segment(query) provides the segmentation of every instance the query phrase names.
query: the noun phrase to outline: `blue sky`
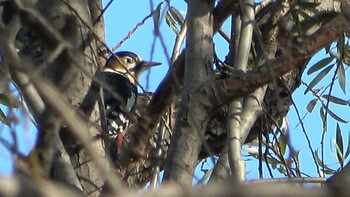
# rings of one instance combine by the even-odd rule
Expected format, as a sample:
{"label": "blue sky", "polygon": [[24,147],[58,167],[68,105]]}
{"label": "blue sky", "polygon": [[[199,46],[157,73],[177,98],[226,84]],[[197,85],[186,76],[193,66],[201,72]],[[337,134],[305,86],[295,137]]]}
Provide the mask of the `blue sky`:
{"label": "blue sky", "polygon": [[[165,75],[169,67],[164,50],[160,43],[160,39],[154,39],[153,27],[153,20],[150,18],[116,51],[126,50],[132,51],[146,60],[151,60],[164,63],[161,66],[153,68],[150,73],[145,73],[141,79],[141,84],[146,85],[147,81],[147,75],[149,74],[149,91],[154,91]],[[115,47],[140,21],[150,13],[151,7],[150,1],[141,1],[119,0],[113,2],[105,13],[106,35],[106,39],[107,45],[111,48]],[[296,127],[298,120],[294,109],[292,106],[288,117],[293,147],[297,150],[301,150],[300,155],[301,170],[312,176],[317,176],[310,152],[300,126]],[[17,113],[20,117],[20,123],[15,129],[17,136],[20,151],[26,155],[35,142],[35,131],[34,126],[30,124],[30,119],[20,116],[21,113]],[[307,115],[304,120],[307,132],[311,137],[313,149],[316,150],[320,148],[320,138],[322,130],[322,124],[318,114],[319,104],[315,109],[313,113]],[[305,116],[307,103],[313,99],[311,93],[304,95],[305,86],[300,86],[302,87],[293,94],[293,98],[298,107],[301,116]],[[167,25],[163,19],[160,25],[160,32],[165,44],[167,55],[170,57],[175,38],[175,34]],[[333,119],[329,117],[328,131],[326,135],[325,154],[330,156],[326,158],[326,164],[334,164],[333,167],[338,168],[334,163],[336,162],[330,154],[330,140],[335,138],[335,125]],[[11,173],[11,156],[0,144],[0,174],[5,175]],[[216,35],[214,39],[217,53],[220,59],[224,59],[228,51],[228,45],[220,36]],[[257,160],[252,160],[247,162],[248,179],[257,178]],[[331,109],[336,112],[344,119],[349,120],[350,108],[342,106],[341,107],[331,104]],[[185,13],[186,9],[186,5],[184,1],[171,1],[171,4],[181,12]],[[2,138],[11,139],[11,132],[4,126],[0,126],[0,134]],[[348,95],[344,95],[340,90],[337,82],[335,83],[334,94],[346,100],[350,99]],[[349,124],[340,124],[343,132],[343,136],[347,136],[350,129]],[[325,56],[324,52],[319,52],[316,57],[312,59],[311,64],[316,62]],[[316,87],[321,87],[327,85],[331,78],[327,77]],[[316,74],[309,76],[305,74],[302,79],[306,82],[310,82]],[[222,26],[227,33],[229,32],[229,21]],[[161,1],[153,1],[153,8],[155,8]],[[166,6],[165,2],[162,7],[162,14]],[[151,49],[154,44],[154,53],[151,55]],[[201,172],[196,172],[197,177],[201,177]],[[110,0],[103,0],[105,6]],[[347,78],[347,84],[350,83],[349,78]]]}

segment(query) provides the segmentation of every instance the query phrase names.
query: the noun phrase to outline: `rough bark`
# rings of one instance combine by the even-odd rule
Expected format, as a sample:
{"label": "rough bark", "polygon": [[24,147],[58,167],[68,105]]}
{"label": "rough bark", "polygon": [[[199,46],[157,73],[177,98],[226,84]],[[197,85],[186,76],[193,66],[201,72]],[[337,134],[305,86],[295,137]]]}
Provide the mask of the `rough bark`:
{"label": "rough bark", "polygon": [[[28,100],[27,104],[32,111],[40,129],[37,148],[41,161],[44,174],[48,177],[51,170],[53,178],[65,183],[74,185],[90,195],[93,191],[97,196],[104,182],[106,173],[101,174],[91,159],[97,156],[90,157],[91,152],[80,148],[73,150],[68,148],[69,158],[68,160],[66,151],[63,147],[58,134],[59,130],[70,130],[69,124],[56,108],[58,103],[53,104],[49,95],[45,95],[50,87],[37,83],[40,78],[35,72],[41,72],[49,82],[55,84],[58,91],[65,96],[63,100],[68,100],[72,109],[79,107],[86,96],[91,85],[92,77],[96,71],[98,63],[96,43],[104,39],[103,18],[99,18],[102,5],[100,1],[92,1],[88,2],[83,0],[71,1],[50,0],[46,1],[37,1],[35,8],[28,2],[24,2],[17,0],[10,4],[15,8],[14,16],[19,16],[23,25],[20,32],[23,32],[17,37],[22,41],[26,41],[20,52],[23,56],[31,56],[34,60],[27,63],[34,67],[28,66],[24,69],[32,68],[31,72],[23,73],[34,85],[45,106],[36,103],[32,95],[21,82],[22,78],[17,77],[18,62],[13,61],[13,77],[19,84],[27,98],[33,98]],[[86,143],[74,134],[63,131],[63,136],[68,135],[63,139],[72,139],[68,136],[75,136],[73,141],[63,140],[65,147],[79,147]],[[90,112],[82,124],[88,124],[88,118],[92,122],[98,122],[99,118],[98,106],[94,102],[89,102]],[[89,144],[99,151],[100,158],[105,155],[101,140],[96,140]],[[87,136],[94,137],[100,132],[92,125],[83,130]],[[93,41],[91,34],[100,38]],[[81,184],[77,183],[76,173]],[[86,180],[93,180],[94,184]],[[64,125],[60,124],[63,119]],[[91,32],[95,29],[96,33]],[[95,21],[95,27],[92,26]]]}
{"label": "rough bark", "polygon": [[[92,77],[96,71],[97,59],[95,42],[90,42],[89,33],[89,28],[92,28],[92,17],[88,5],[86,1],[73,1],[66,4],[60,1],[39,1],[37,6],[39,11],[43,14],[60,33],[63,37],[64,41],[70,43],[72,48],[79,49],[75,52],[71,51],[68,55],[64,53],[58,57],[58,59],[47,66],[44,70],[45,76],[52,82],[57,85],[61,92],[65,95],[72,105],[78,107],[87,94],[92,82]],[[83,149],[73,152],[69,152],[71,161],[74,169],[80,179],[83,190],[87,193],[95,191],[98,196],[99,187],[104,183],[104,178],[96,171],[96,167],[92,164],[90,156]],[[53,170],[55,179],[65,181],[65,176],[56,172],[62,171],[63,166],[59,166],[56,160]],[[57,45],[55,46],[44,46],[43,55],[44,62],[46,62]],[[102,144],[96,143],[91,145],[101,152],[103,156],[103,151]],[[95,136],[99,133],[94,129],[89,130],[91,131],[86,131],[89,136]],[[91,114],[91,121],[96,122],[99,116],[96,112]],[[67,140],[62,143],[69,147],[73,145],[66,142]],[[95,180],[93,185],[87,180]],[[80,144],[77,141],[73,144]],[[56,154],[66,154],[64,152]],[[90,55],[87,57],[83,54]],[[64,134],[70,135],[68,132]]]}

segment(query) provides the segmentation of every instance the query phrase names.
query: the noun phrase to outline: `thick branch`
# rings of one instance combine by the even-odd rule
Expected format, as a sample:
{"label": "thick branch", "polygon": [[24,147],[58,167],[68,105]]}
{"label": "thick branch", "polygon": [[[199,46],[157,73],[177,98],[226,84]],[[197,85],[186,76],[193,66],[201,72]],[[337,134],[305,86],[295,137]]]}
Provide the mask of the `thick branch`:
{"label": "thick branch", "polygon": [[[216,79],[214,78],[205,83],[197,92],[199,98],[201,98],[201,103],[211,108],[217,107],[227,103],[231,100],[250,93],[256,89],[270,82],[276,78],[282,76],[311,57],[321,49],[327,46],[338,39],[343,33],[349,29],[350,23],[343,15],[339,14],[319,29],[316,33],[311,36],[307,36],[300,38],[301,42],[290,43],[286,43],[286,49],[283,55],[275,59],[268,60],[262,65],[243,75],[229,78],[227,79]],[[284,31],[285,35],[280,35],[283,40],[291,41],[294,39]]]}

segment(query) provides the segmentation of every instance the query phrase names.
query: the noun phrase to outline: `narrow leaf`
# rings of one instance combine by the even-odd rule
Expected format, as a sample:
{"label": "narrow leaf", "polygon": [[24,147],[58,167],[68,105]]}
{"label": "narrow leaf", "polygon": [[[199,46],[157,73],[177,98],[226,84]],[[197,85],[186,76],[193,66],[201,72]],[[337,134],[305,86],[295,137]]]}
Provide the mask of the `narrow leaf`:
{"label": "narrow leaf", "polygon": [[325,58],[321,60],[312,66],[310,68],[307,72],[308,76],[309,75],[323,68],[333,61],[334,58],[332,57],[329,57]]}
{"label": "narrow leaf", "polygon": [[326,112],[333,118],[338,121],[342,123],[347,123],[349,122],[341,118],[333,112],[328,108],[326,108],[326,107],[323,103],[323,107],[321,108],[323,108],[328,111]]}
{"label": "narrow leaf", "polygon": [[350,151],[350,132],[348,132],[348,140],[346,152],[344,156],[345,159],[347,159],[348,155],[349,157]]}
{"label": "narrow leaf", "polygon": [[336,46],[337,48],[337,52],[340,54],[344,54],[344,38],[345,40],[344,36],[340,36],[340,37],[337,42]]}
{"label": "narrow leaf", "polygon": [[280,165],[277,169],[281,174],[287,175],[286,170],[284,165]]}
{"label": "narrow leaf", "polygon": [[328,174],[332,174],[335,173],[335,170],[334,170],[330,168],[326,165],[326,163],[325,165],[319,157],[317,153],[317,151],[314,152],[316,162],[320,167],[324,166],[325,170],[324,173]]}
{"label": "narrow leaf", "polygon": [[334,58],[339,61],[341,60],[341,57],[339,53],[337,53],[330,51],[329,54]]}
{"label": "narrow leaf", "polygon": [[308,104],[306,108],[309,113],[311,113],[313,110],[318,101],[317,99],[312,99],[314,100],[311,100]]}
{"label": "narrow leaf", "polygon": [[319,157],[317,151],[314,152],[316,162],[319,166],[323,166],[323,163]]}
{"label": "narrow leaf", "polygon": [[324,107],[322,107],[324,106],[320,107],[320,115],[322,122],[325,128],[326,124],[326,120],[324,111]]}
{"label": "narrow leaf", "polygon": [[169,27],[177,34],[179,33],[179,31],[176,27],[176,23],[174,19],[171,15],[169,11],[169,9],[165,15],[166,22]]}
{"label": "narrow leaf", "polygon": [[0,104],[1,104],[8,107],[17,108],[20,106],[20,101],[18,101],[16,97],[10,94],[6,95],[7,94],[0,93]]}
{"label": "narrow leaf", "polygon": [[347,56],[344,56],[343,63],[347,65],[349,68],[350,64],[350,56],[349,55],[345,55]]}
{"label": "narrow leaf", "polygon": [[338,170],[334,170],[327,167],[327,169],[325,166],[325,170],[322,172],[327,175],[331,175],[335,174]]}
{"label": "narrow leaf", "polygon": [[305,94],[321,81],[329,72],[333,67],[335,65],[333,64],[329,66],[324,69],[312,80],[307,88],[304,93]]}
{"label": "narrow leaf", "polygon": [[310,13],[307,13],[303,10],[299,9],[296,9],[296,11],[300,16],[304,18],[303,21],[304,24],[308,24],[307,22],[315,21],[315,19],[308,14]]}
{"label": "narrow leaf", "polygon": [[[299,36],[301,36],[302,30],[299,16],[296,10],[297,9],[292,9],[290,12],[294,21],[296,25],[293,27],[295,30],[295,27],[297,31]],[[295,31],[294,29],[293,31]]]}
{"label": "narrow leaf", "polygon": [[337,156],[338,160],[340,163],[343,168],[344,161],[343,154],[343,137],[341,133],[342,133],[341,129],[338,123],[337,122],[336,133],[336,140]]}
{"label": "narrow leaf", "polygon": [[342,63],[340,63],[338,68],[337,73],[339,85],[344,93],[346,94],[346,80],[345,71]]}
{"label": "narrow leaf", "polygon": [[281,154],[282,157],[285,153],[286,151],[286,146],[287,144],[285,139],[282,135],[279,139],[279,150]]}
{"label": "narrow leaf", "polygon": [[197,185],[205,184],[205,181],[208,180],[213,171],[213,167],[212,169],[207,170],[202,177],[197,183]]}
{"label": "narrow leaf", "polygon": [[324,48],[327,55],[330,51],[331,44],[329,45]]}
{"label": "narrow leaf", "polygon": [[1,109],[0,110],[0,121],[6,125],[10,127],[11,125],[10,121],[9,120]]}
{"label": "narrow leaf", "polygon": [[339,163],[341,168],[343,168],[344,164],[344,159],[341,153],[341,150],[340,150],[338,145],[337,145],[335,141],[334,144],[336,151],[337,155],[336,153],[337,157],[337,159]]}
{"label": "narrow leaf", "polygon": [[0,93],[0,103],[5,106],[9,106],[9,102],[8,97],[4,94]]}
{"label": "narrow leaf", "polygon": [[175,7],[171,6],[169,9],[171,15],[180,27],[181,26],[182,26],[184,21],[184,17],[182,15]]}
{"label": "narrow leaf", "polygon": [[340,98],[330,95],[323,95],[322,97],[326,99],[335,104],[344,105],[349,105],[349,101],[344,100]]}
{"label": "narrow leaf", "polygon": [[162,2],[160,3],[159,3],[156,9],[153,14],[153,16],[155,27],[159,27],[160,17],[161,5],[162,7],[163,2]]}
{"label": "narrow leaf", "polygon": [[304,1],[300,1],[297,3],[295,4],[299,6],[302,8],[306,9],[310,8],[314,8],[318,6],[319,5],[321,4],[318,2],[310,2]]}
{"label": "narrow leaf", "polygon": [[344,56],[343,63],[347,65],[348,67],[350,64],[350,46],[348,45],[346,45],[344,49]]}

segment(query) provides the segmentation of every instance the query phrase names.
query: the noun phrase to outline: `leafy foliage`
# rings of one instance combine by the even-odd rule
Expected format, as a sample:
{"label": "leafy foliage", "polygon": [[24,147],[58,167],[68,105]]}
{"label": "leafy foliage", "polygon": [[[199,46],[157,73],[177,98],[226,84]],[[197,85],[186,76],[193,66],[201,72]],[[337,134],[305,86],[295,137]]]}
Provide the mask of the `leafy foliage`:
{"label": "leafy foliage", "polygon": [[184,22],[184,18],[180,12],[175,7],[171,6],[170,6],[166,13],[165,17],[166,21],[166,22],[171,29],[177,34],[180,32],[181,26],[182,26]]}

